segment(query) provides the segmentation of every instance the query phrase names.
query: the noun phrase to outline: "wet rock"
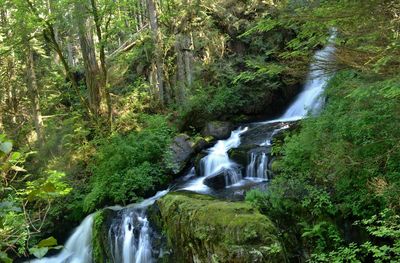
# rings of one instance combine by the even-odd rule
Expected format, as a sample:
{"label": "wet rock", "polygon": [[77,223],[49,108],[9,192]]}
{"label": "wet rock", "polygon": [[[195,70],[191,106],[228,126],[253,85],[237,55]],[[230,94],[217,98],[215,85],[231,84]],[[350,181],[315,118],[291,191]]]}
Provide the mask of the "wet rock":
{"label": "wet rock", "polygon": [[[269,218],[261,214],[249,204],[244,202],[234,202],[218,200],[208,196],[184,192],[169,193],[157,201],[149,210],[151,221],[158,224],[164,234],[172,253],[164,262],[184,263],[189,262],[216,262],[223,263],[234,262],[238,263],[255,262],[285,262],[286,260],[283,249],[279,240],[276,228]],[[269,249],[274,246],[274,250]]]}
{"label": "wet rock", "polygon": [[185,134],[180,134],[175,137],[170,147],[171,151],[171,155],[172,169],[173,173],[177,174],[181,172],[185,167],[187,163],[195,152],[194,145],[195,144],[191,141],[189,136]]}
{"label": "wet rock", "polygon": [[232,169],[223,169],[215,174],[206,178],[204,181],[204,184],[214,189],[222,189],[229,185],[234,183],[234,179],[233,181],[232,178],[237,177],[240,172],[239,167]]}
{"label": "wet rock", "polygon": [[202,168],[202,164],[201,160],[206,156],[207,156],[207,153],[205,152],[201,152],[197,154],[194,160],[194,164],[195,170],[197,176],[201,176],[202,174]]}
{"label": "wet rock", "polygon": [[249,154],[253,149],[259,147],[256,145],[242,145],[237,148],[234,148],[228,151],[229,158],[235,162],[236,163],[244,167],[248,164],[249,156]]}
{"label": "wet rock", "polygon": [[178,174],[182,172],[195,154],[200,152],[204,149],[210,146],[210,142],[203,138],[202,137],[192,138],[185,134],[179,134],[174,138],[172,143],[170,147],[171,152],[170,161],[172,165],[172,171],[174,174]]}
{"label": "wet rock", "polygon": [[108,232],[113,220],[117,215],[117,212],[111,209],[106,208],[99,211],[95,214],[93,222],[92,241],[93,250],[92,253],[94,262],[109,262],[106,260],[112,258],[112,255],[108,241]]}
{"label": "wet rock", "polygon": [[233,128],[233,124],[229,122],[219,121],[213,121],[207,123],[202,133],[204,137],[205,136],[211,136],[219,140],[221,139],[225,139],[229,137]]}
{"label": "wet rock", "polygon": [[195,142],[193,148],[195,152],[199,152],[211,146],[210,142],[206,140],[207,139],[200,137],[202,138],[198,138]]}

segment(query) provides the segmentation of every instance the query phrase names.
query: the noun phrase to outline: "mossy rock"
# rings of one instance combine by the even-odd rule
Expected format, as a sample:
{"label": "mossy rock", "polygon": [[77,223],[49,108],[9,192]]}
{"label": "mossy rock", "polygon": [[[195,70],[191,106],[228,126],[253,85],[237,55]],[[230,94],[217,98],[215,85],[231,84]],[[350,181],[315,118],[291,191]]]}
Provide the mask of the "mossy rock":
{"label": "mossy rock", "polygon": [[206,155],[207,157],[207,153],[205,152],[201,152],[197,154],[194,160],[194,164],[195,170],[197,176],[201,176],[201,159],[205,157]]}
{"label": "mossy rock", "polygon": [[261,214],[248,203],[238,202],[221,201],[208,196],[185,192],[176,192],[167,195],[157,201],[149,211],[151,221],[162,229],[167,239],[169,248],[173,251],[168,262],[184,263],[189,262],[219,262],[234,262],[238,263],[253,262],[285,262],[285,257],[277,235],[277,230],[270,220],[265,216]]}
{"label": "mossy rock", "polygon": [[110,259],[113,258],[112,257],[107,237],[108,237],[108,231],[113,217],[115,216],[116,212],[110,209],[104,209],[95,213],[94,218],[93,228],[92,245],[92,249],[93,261],[97,263],[111,263]]}

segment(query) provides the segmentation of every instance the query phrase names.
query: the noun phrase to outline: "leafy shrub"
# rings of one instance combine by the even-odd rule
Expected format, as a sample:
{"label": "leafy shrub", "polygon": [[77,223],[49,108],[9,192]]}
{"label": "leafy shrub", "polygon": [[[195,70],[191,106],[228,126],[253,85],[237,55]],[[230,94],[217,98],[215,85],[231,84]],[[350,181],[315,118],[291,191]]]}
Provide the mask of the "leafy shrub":
{"label": "leafy shrub", "polygon": [[[395,214],[399,211],[399,187],[400,155],[398,150],[400,146],[400,132],[398,128],[400,107],[398,93],[399,79],[380,80],[348,71],[339,73],[331,80],[327,91],[328,103],[325,109],[319,117],[303,120],[301,131],[286,138],[284,147],[274,152],[282,152],[279,173],[273,181],[266,196],[250,194],[248,198],[260,206],[262,211],[275,219],[283,230],[294,232],[299,238],[298,243],[292,247],[292,255],[301,253],[327,255],[331,252],[349,256],[350,259],[356,253],[358,260],[362,260],[361,253],[350,251],[352,242],[365,242],[369,229],[363,225],[354,226],[354,222],[367,219],[388,209]],[[369,255],[373,249],[380,250],[388,237],[376,236],[370,240]],[[397,242],[392,239],[389,243]]]}
{"label": "leafy shrub", "polygon": [[158,186],[167,182],[169,177],[166,174],[166,158],[164,158],[173,133],[163,116],[146,116],[143,129],[129,133],[128,135],[115,135],[108,140],[104,140],[99,147],[91,167],[93,173],[93,177],[90,186],[91,190],[84,200],[84,210],[91,211],[104,204],[113,204],[117,203],[124,204],[137,201],[153,192]]}

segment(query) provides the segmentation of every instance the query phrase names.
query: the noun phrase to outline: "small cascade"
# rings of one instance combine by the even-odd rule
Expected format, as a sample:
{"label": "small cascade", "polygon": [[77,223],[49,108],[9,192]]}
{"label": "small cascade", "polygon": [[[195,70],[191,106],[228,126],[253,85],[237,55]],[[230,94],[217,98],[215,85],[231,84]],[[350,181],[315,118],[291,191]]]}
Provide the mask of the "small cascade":
{"label": "small cascade", "polygon": [[[248,127],[242,128],[240,127],[232,132],[230,137],[225,140],[219,140],[213,147],[208,150],[208,155],[201,159],[200,164],[200,176],[186,183],[182,189],[197,192],[203,193],[207,192],[211,189],[204,184],[204,180],[208,177],[215,175],[219,172],[224,171],[225,183],[226,185],[230,185],[234,184],[238,182],[242,179],[242,175],[240,170],[234,162],[229,159],[228,152],[230,149],[238,147],[240,144],[240,136],[248,130]],[[191,176],[192,171],[186,176]]]}
{"label": "small cascade", "polygon": [[269,122],[290,121],[301,119],[305,117],[308,113],[315,114],[319,112],[323,105],[324,101],[322,95],[325,87],[328,81],[331,76],[324,69],[323,64],[332,60],[335,49],[333,42],[336,36],[336,30],[332,29],[331,35],[328,41],[328,45],[322,49],[317,51],[314,56],[314,62],[311,64],[308,76],[303,90],[280,118],[276,120],[269,121]]}
{"label": "small cascade", "polygon": [[267,170],[268,163],[268,157],[266,153],[264,152],[251,152],[250,155],[250,161],[246,168],[246,178],[256,178],[268,180],[268,168]]}
{"label": "small cascade", "polygon": [[139,263],[143,262],[150,263],[154,261],[155,256],[152,250],[151,241],[151,236],[154,235],[153,231],[149,225],[145,209],[141,208],[142,209],[128,209],[122,213],[122,221],[117,220],[111,225],[109,233],[109,239],[110,249],[112,256],[114,262],[131,263]]}
{"label": "small cascade", "polygon": [[261,178],[268,179],[267,170],[267,157],[266,153],[263,152],[261,156],[259,164],[257,168],[257,178]]}
{"label": "small cascade", "polygon": [[201,160],[201,176],[207,177],[215,174],[223,169],[231,169],[236,165],[229,159],[228,152],[230,149],[238,147],[240,144],[240,135],[247,131],[247,127],[245,128],[240,128],[232,132],[230,137],[226,140],[219,140],[215,145],[215,146],[208,150],[209,154]]}
{"label": "small cascade", "polygon": [[108,240],[112,257],[114,263],[150,263],[155,262],[160,253],[160,251],[154,248],[152,245],[154,239],[158,238],[158,234],[150,226],[147,216],[147,207],[153,204],[157,200],[169,192],[169,190],[165,190],[157,193],[156,195],[138,204],[132,205],[120,210],[117,217],[115,217],[110,227],[108,235]]}
{"label": "small cascade", "polygon": [[84,263],[88,263],[92,262],[92,233],[93,217],[93,213],[84,219],[81,224],[74,232],[68,240],[63,249],[57,256],[39,259],[27,261],[27,262],[38,263]]}

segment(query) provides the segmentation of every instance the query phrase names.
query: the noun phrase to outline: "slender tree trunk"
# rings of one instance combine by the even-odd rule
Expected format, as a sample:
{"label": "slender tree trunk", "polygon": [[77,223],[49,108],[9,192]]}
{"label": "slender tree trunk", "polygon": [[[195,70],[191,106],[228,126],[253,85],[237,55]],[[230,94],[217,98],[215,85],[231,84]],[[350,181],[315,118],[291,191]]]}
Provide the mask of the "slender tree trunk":
{"label": "slender tree trunk", "polygon": [[75,66],[74,51],[73,43],[73,39],[71,35],[68,35],[67,40],[67,54],[68,64],[72,66],[72,67]]}
{"label": "slender tree trunk", "polygon": [[184,61],[186,77],[186,82],[188,86],[191,86],[193,81],[192,63],[193,59],[192,48],[192,42],[190,36],[186,34],[184,37],[183,44],[184,42]]}
{"label": "slender tree trunk", "polygon": [[31,11],[36,17],[38,19],[44,23],[45,27],[44,34],[43,34],[45,39],[55,51],[59,57],[64,68],[67,77],[71,83],[73,89],[77,95],[80,100],[82,105],[85,107],[90,115],[90,109],[89,105],[85,99],[81,96],[78,85],[70,66],[62,51],[62,49],[57,39],[55,32],[54,27],[52,23],[48,21],[43,19],[40,13],[30,1],[31,0],[25,0],[29,7]]}
{"label": "slender tree trunk", "polygon": [[93,25],[91,20],[89,19],[88,14],[83,11],[87,10],[87,6],[80,2],[77,2],[76,6],[76,11],[78,31],[82,56],[84,61],[86,85],[88,90],[88,95],[89,107],[92,114],[95,118],[99,117],[101,113],[101,88],[103,80],[102,79],[100,70],[97,62],[93,37],[92,29]]}
{"label": "slender tree trunk", "polygon": [[181,38],[180,35],[177,35],[176,43],[175,44],[176,62],[177,72],[176,70],[177,78],[177,84],[176,82],[177,88],[177,94],[175,95],[177,99],[180,103],[184,102],[186,97],[185,72],[184,61],[183,57],[184,57],[182,50],[181,42]]}
{"label": "slender tree trunk", "polygon": [[106,62],[105,49],[105,43],[106,39],[103,38],[103,36],[101,28],[99,14],[97,8],[96,1],[94,0],[90,0],[91,2],[92,9],[95,25],[97,37],[99,41],[100,65],[101,70],[102,74],[101,79],[101,89],[102,87],[101,93],[104,94],[105,99],[107,107],[107,121],[110,129],[111,128],[112,120],[112,105],[111,98],[110,94],[107,89],[108,87],[108,70]]}
{"label": "slender tree trunk", "polygon": [[40,147],[43,145],[44,141],[43,127],[43,123],[40,104],[39,93],[36,74],[35,67],[33,52],[28,42],[27,49],[28,49],[27,54],[27,76],[26,81],[27,79],[28,94],[31,102],[32,108],[32,116],[38,140],[39,146]]}
{"label": "slender tree trunk", "polygon": [[155,47],[155,58],[153,63],[155,64],[156,80],[156,88],[157,86],[159,100],[162,107],[164,106],[165,98],[163,82],[164,82],[163,69],[163,53],[162,38],[161,33],[159,29],[158,22],[157,8],[155,2],[152,0],[147,0],[147,5],[149,14],[150,24],[151,29],[153,34],[153,39]]}

